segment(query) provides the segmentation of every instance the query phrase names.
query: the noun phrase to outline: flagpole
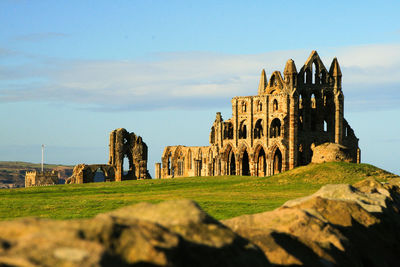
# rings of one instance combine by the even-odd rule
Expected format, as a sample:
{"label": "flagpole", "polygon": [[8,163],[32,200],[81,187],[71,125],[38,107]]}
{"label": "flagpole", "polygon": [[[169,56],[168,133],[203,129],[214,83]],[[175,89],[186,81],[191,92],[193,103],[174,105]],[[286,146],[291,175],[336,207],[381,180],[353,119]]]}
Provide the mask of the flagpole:
{"label": "flagpole", "polygon": [[44,147],[45,147],[43,143],[42,145],[42,157],[41,168],[42,174],[44,171]]}

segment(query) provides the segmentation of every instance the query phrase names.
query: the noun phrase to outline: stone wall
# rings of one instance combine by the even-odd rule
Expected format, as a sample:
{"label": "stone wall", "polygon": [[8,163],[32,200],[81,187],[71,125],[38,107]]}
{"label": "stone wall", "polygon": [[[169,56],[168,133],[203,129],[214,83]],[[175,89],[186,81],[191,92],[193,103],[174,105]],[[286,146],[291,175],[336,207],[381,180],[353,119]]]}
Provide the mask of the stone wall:
{"label": "stone wall", "polygon": [[42,172],[36,171],[27,171],[25,177],[25,187],[37,186],[41,186],[52,185],[58,184],[58,172],[56,171],[46,171]]}

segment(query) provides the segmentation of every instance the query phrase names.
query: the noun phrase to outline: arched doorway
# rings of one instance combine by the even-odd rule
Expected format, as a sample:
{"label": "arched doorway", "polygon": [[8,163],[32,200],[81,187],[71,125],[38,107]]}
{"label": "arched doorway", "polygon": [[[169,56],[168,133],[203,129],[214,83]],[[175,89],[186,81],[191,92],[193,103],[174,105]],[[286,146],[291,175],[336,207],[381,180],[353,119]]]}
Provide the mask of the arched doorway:
{"label": "arched doorway", "polygon": [[93,182],[105,182],[106,180],[106,176],[104,172],[101,168],[97,168],[95,172],[94,171]]}
{"label": "arched doorway", "polygon": [[242,175],[247,176],[251,175],[250,174],[249,161],[249,157],[247,152],[246,149],[243,153],[242,160]]}
{"label": "arched doorway", "polygon": [[273,174],[277,174],[282,172],[282,155],[279,149],[280,148],[277,148],[274,154],[273,161]]}
{"label": "arched doorway", "polygon": [[257,158],[257,176],[261,177],[266,176],[266,157],[264,149],[261,147],[258,153]]}
{"label": "arched doorway", "polygon": [[228,167],[229,171],[228,175],[236,175],[236,164],[235,155],[232,150],[231,150],[228,157]]}

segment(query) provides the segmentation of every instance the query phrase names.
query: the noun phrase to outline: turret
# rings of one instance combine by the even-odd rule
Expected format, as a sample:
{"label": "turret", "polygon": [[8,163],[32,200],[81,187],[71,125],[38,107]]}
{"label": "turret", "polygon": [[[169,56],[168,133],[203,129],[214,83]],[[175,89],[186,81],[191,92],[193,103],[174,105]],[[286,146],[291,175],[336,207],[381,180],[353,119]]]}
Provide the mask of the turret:
{"label": "turret", "polygon": [[260,80],[258,90],[258,95],[263,95],[261,94],[265,93],[265,90],[267,86],[267,81],[266,76],[264,68],[262,71]]}
{"label": "turret", "polygon": [[329,72],[330,76],[333,77],[334,81],[334,90],[336,91],[341,90],[341,81],[342,75],[341,71],[337,58],[335,57],[332,62]]}
{"label": "turret", "polygon": [[297,85],[297,70],[294,61],[291,59],[289,59],[286,64],[284,71],[284,76],[285,82],[292,91]]}
{"label": "turret", "polygon": [[334,90],[335,115],[335,143],[342,144],[343,140],[343,117],[344,109],[343,105],[344,99],[343,94],[341,90],[341,81],[342,75],[338,61],[336,57],[335,57],[332,62],[329,73],[332,78],[333,78],[334,86],[333,90]]}

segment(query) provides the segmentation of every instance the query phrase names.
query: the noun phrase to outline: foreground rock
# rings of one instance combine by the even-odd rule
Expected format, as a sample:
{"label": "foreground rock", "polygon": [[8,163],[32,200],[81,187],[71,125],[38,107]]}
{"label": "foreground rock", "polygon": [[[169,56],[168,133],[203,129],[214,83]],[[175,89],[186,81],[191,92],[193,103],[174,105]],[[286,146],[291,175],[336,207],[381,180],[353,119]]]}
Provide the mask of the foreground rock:
{"label": "foreground rock", "polygon": [[0,266],[380,266],[397,266],[400,259],[400,177],[384,184],[372,179],[366,179],[354,185],[326,185],[314,194],[310,196],[289,201],[276,210],[252,215],[246,215],[226,220],[222,224],[201,210],[195,202],[187,200],[169,201],[157,204],[142,203],[99,215],[92,219],[63,221],[36,219],[32,218],[0,222]]}
{"label": "foreground rock", "polygon": [[155,205],[144,203],[99,215],[93,219],[83,220],[60,221],[37,219],[25,219],[0,223],[0,266],[269,266],[264,254],[258,247],[236,234],[202,211],[194,202],[187,200],[165,202]]}
{"label": "foreground rock", "polygon": [[398,180],[394,179],[389,183],[384,185],[370,178],[354,185],[327,185],[311,196],[290,201],[274,211],[237,217],[224,222],[228,227],[259,246],[264,252],[271,264],[282,265],[331,266],[398,266],[400,258],[400,235],[399,194]]}

